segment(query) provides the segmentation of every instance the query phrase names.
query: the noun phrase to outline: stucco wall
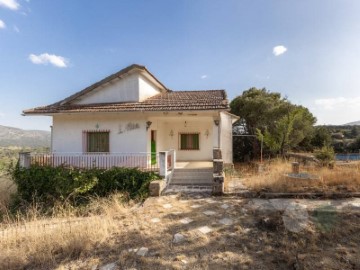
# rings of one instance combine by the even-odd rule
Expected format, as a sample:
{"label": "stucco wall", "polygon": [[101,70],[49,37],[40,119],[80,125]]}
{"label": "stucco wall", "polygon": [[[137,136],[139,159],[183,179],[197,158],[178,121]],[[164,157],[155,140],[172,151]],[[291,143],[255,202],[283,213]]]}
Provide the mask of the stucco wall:
{"label": "stucco wall", "polygon": [[[135,152],[147,152],[147,139],[146,122],[145,118],[138,116],[129,117],[129,115],[109,115],[98,116],[100,115],[58,115],[53,117],[53,152],[81,153],[83,151],[82,132],[86,130],[110,130],[110,153],[120,152],[126,153]],[[133,125],[129,128],[129,122]]]}
{"label": "stucco wall", "polygon": [[233,161],[232,137],[232,120],[231,116],[221,111],[220,116],[220,129],[221,127],[220,134],[220,147],[222,151],[222,155],[224,163],[232,163]]}
{"label": "stucco wall", "polygon": [[134,74],[129,74],[123,78],[114,80],[98,88],[93,90],[89,93],[81,97],[73,103],[78,104],[108,103],[117,102],[133,102],[142,101],[146,99],[159,93],[159,91],[154,84],[147,79],[141,75],[137,73],[132,73]]}
{"label": "stucco wall", "polygon": [[[152,118],[141,113],[128,113],[124,114],[106,114],[98,115],[94,114],[82,115],[55,115],[53,121],[53,152],[81,153],[83,151],[82,132],[88,130],[110,130],[110,152],[114,153],[119,152],[125,153],[136,152],[151,152],[151,147],[150,143],[151,135],[151,130],[156,130],[157,151],[164,151],[172,149],[176,149],[177,160],[191,161],[192,160],[212,160],[212,153],[213,147],[217,147],[218,137],[217,135],[218,129],[214,124],[213,117],[209,116],[186,118],[179,117],[175,118],[160,117]],[[179,133],[200,133],[200,150],[179,150]],[[138,128],[127,130],[128,123],[138,124]],[[146,131],[146,121],[152,121],[150,128]],[[174,136],[169,136],[172,129]],[[208,137],[206,134],[208,130]]]}
{"label": "stucco wall", "polygon": [[[151,129],[157,130],[157,147],[158,151],[163,151],[171,149],[176,149],[177,160],[191,161],[192,160],[212,160],[213,138],[213,121],[212,117],[199,117],[197,118],[191,118],[179,120],[174,118],[170,119],[152,120],[153,124],[151,125]],[[180,150],[179,143],[179,139],[180,133],[200,133],[199,140],[200,138],[200,150]],[[173,136],[170,136],[171,129],[173,132]],[[210,135],[206,136],[206,131],[208,130],[209,134]]]}
{"label": "stucco wall", "polygon": [[159,93],[159,90],[150,82],[145,78],[143,76],[139,76],[138,81],[139,79],[139,101],[142,101]]}
{"label": "stucco wall", "polygon": [[100,87],[92,91],[88,94],[84,96],[79,100],[74,103],[79,104],[105,103],[111,102],[132,101],[137,101],[139,98],[139,90],[138,92],[139,84],[139,74],[130,74],[123,78],[115,80]]}

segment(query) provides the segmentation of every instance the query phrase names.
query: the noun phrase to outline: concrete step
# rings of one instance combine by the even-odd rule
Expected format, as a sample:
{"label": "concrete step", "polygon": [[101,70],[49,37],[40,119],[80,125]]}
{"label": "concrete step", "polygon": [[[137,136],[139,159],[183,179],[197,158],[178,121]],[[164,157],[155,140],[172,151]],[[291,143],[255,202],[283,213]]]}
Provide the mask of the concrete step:
{"label": "concrete step", "polygon": [[185,180],[198,179],[198,180],[205,179],[203,180],[209,179],[213,179],[213,175],[212,174],[210,175],[184,175],[180,176],[182,175],[176,175],[176,174],[172,176],[172,179],[183,180],[181,179]]}
{"label": "concrete step", "polygon": [[212,186],[213,180],[213,170],[212,168],[208,168],[202,169],[196,168],[194,169],[175,169],[171,179],[170,182],[170,186],[172,185],[176,185],[184,187],[189,186],[208,186],[206,187]]}
{"label": "concrete step", "polygon": [[171,185],[188,186],[211,186],[213,185],[212,181],[199,181],[193,182],[177,181],[171,181],[169,185],[171,186]]}
{"label": "concrete step", "polygon": [[179,174],[197,174],[201,173],[199,174],[208,173],[213,173],[213,170],[211,169],[176,169],[175,168],[174,173]]}
{"label": "concrete step", "polygon": [[187,186],[181,185],[169,185],[164,192],[165,194],[183,192],[189,192],[187,193],[198,192],[211,193],[212,191],[212,187],[207,185],[206,186],[200,185],[185,185]]}

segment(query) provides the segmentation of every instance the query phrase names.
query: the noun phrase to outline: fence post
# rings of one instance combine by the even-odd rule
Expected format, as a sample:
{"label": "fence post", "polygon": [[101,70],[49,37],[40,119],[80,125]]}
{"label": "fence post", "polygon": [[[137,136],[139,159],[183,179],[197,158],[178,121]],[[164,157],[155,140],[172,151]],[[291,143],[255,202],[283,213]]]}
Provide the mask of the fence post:
{"label": "fence post", "polygon": [[20,168],[29,168],[31,164],[31,159],[30,152],[20,152],[19,155],[19,164]]}
{"label": "fence post", "polygon": [[167,173],[167,158],[168,152],[166,151],[163,151],[159,152],[159,162],[160,176],[165,177],[166,179]]}
{"label": "fence post", "polygon": [[299,170],[300,172],[299,167],[299,162],[292,162],[292,173],[295,174],[299,174]]}

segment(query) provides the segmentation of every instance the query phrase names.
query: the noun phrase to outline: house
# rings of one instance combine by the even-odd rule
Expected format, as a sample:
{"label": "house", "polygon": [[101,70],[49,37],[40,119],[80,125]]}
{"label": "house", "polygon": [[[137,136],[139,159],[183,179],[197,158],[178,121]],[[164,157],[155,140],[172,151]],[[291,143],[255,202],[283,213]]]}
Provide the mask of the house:
{"label": "house", "polygon": [[142,155],[147,155],[147,160],[139,159],[132,165],[137,166],[142,162],[151,165],[158,164],[157,157],[159,152],[174,150],[173,163],[177,161],[213,161],[213,148],[221,148],[224,163],[232,163],[232,124],[239,118],[229,113],[229,104],[224,90],[174,91],[169,89],[154,76],[146,67],[135,64],[121,70],[86,88],[56,103],[23,111],[24,116],[41,115],[52,116],[53,120],[51,142],[51,151],[53,155],[64,157],[63,162],[78,164],[93,162],[96,154],[101,158],[105,156],[112,157],[111,161],[105,158],[102,163],[108,166],[115,166],[119,164],[131,166],[129,156],[138,157]]}

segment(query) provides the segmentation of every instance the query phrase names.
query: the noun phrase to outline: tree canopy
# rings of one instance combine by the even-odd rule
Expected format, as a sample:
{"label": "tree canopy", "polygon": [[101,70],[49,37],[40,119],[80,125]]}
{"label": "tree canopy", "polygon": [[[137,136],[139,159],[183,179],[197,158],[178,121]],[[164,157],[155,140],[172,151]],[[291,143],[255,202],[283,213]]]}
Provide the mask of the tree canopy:
{"label": "tree canopy", "polygon": [[238,130],[242,130],[244,134],[254,135],[263,140],[265,145],[271,153],[281,154],[290,149],[297,148],[306,141],[313,135],[316,119],[307,108],[299,105],[292,104],[286,97],[282,97],[280,93],[275,92],[271,92],[265,89],[250,88],[237,97],[230,103],[231,113],[242,117],[238,124]]}

